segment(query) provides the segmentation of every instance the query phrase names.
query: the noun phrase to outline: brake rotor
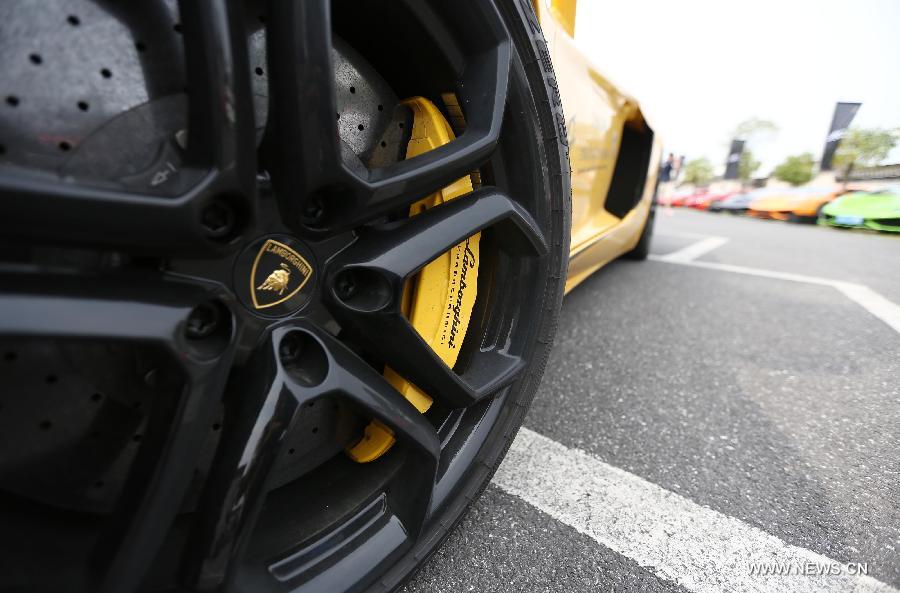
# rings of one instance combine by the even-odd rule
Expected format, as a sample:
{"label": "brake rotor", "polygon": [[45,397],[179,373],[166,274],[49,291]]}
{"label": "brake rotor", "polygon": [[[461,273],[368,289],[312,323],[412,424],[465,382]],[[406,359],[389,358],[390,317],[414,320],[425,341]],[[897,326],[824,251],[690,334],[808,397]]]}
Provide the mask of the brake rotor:
{"label": "brake rotor", "polygon": [[[39,11],[30,9],[22,0],[0,3],[0,20],[17,23],[0,35],[0,52],[10,58],[5,62],[0,109],[0,163],[41,170],[99,185],[111,185],[144,193],[165,196],[178,195],[197,183],[202,172],[183,166],[187,141],[188,105],[181,24],[175,0],[123,7],[86,0],[44,0]],[[402,158],[404,125],[408,115],[389,86],[357,52],[337,36],[331,58],[334,64],[338,131],[348,155],[371,167],[386,166]],[[268,117],[268,78],[265,29],[259,17],[247,11],[246,20],[257,135],[260,140]]]}

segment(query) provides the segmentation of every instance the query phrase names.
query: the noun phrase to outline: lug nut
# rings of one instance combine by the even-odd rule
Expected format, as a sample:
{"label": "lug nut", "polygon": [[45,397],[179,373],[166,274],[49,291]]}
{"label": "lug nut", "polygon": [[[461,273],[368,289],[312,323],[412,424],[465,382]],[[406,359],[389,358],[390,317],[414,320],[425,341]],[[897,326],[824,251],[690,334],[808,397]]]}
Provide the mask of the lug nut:
{"label": "lug nut", "polygon": [[193,340],[199,340],[207,337],[214,333],[220,323],[221,315],[219,308],[212,303],[204,303],[194,308],[187,320],[185,331],[187,338]]}
{"label": "lug nut", "polygon": [[209,236],[219,238],[228,235],[234,226],[234,214],[232,208],[224,202],[220,201],[215,201],[202,210],[201,221]]}
{"label": "lug nut", "polygon": [[400,298],[399,292],[395,298],[395,292],[387,278],[380,271],[362,266],[352,266],[339,271],[332,282],[331,289],[332,293],[343,305],[360,312],[375,312],[383,309]]}
{"label": "lug nut", "polygon": [[279,355],[284,365],[289,366],[293,363],[298,360],[302,352],[302,343],[292,334],[288,334],[281,342],[279,346]]}
{"label": "lug nut", "polygon": [[355,276],[352,271],[343,271],[337,278],[335,284],[335,291],[338,297],[345,300],[353,296],[357,290],[357,286]]}
{"label": "lug nut", "polygon": [[317,195],[312,195],[307,200],[303,209],[303,222],[306,224],[315,224],[320,222],[324,216],[324,206],[321,197]]}

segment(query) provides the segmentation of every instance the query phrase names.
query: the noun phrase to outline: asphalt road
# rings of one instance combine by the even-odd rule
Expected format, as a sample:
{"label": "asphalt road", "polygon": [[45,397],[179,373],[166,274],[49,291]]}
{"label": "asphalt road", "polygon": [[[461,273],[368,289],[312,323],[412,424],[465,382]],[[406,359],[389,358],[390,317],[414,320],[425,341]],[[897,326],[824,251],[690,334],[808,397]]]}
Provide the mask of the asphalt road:
{"label": "asphalt road", "polygon": [[[566,296],[554,351],[543,382],[524,426],[558,444],[561,451],[584,451],[591,466],[651,492],[633,504],[626,495],[600,491],[584,509],[615,509],[614,519],[592,520],[573,512],[553,510],[553,494],[544,505],[511,492],[529,480],[528,456],[509,461],[457,530],[406,589],[409,593],[569,591],[804,590],[806,576],[790,576],[763,583],[743,574],[727,586],[699,573],[714,571],[728,545],[709,540],[711,531],[691,525],[696,512],[709,513],[715,522],[772,546],[795,547],[840,562],[867,562],[870,591],[900,587],[900,331],[831,286],[717,269],[715,263],[863,284],[894,304],[900,304],[900,237],[847,231],[665,208],[659,211],[651,252],[659,259],[711,237],[722,237],[714,248],[685,265],[663,260],[613,262]],[[675,550],[657,552],[654,505],[671,500],[687,535]],[[709,566],[680,566],[681,547],[709,557]]]}

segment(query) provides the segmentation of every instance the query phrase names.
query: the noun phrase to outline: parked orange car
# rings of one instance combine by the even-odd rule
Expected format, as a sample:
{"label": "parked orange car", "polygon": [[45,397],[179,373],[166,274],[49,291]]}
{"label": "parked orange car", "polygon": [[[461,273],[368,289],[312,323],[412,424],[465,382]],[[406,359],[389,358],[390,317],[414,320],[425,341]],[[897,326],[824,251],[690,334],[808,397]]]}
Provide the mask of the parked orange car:
{"label": "parked orange car", "polygon": [[815,222],[822,207],[847,191],[833,188],[816,187],[812,188],[789,189],[782,193],[778,193],[757,199],[750,204],[747,214],[758,218],[768,218],[798,222]]}

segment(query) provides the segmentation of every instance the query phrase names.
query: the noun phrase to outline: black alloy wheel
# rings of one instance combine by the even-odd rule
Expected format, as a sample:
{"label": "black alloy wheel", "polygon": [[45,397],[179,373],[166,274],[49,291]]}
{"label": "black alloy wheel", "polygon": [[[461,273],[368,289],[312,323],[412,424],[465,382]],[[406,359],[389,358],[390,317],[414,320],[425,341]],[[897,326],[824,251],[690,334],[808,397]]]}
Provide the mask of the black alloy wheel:
{"label": "black alloy wheel", "polygon": [[[548,51],[529,0],[373,0],[114,2],[107,0],[15,0],[0,5],[3,96],[0,114],[0,523],[0,591],[123,593],[134,591],[386,591],[400,587],[435,550],[490,480],[523,420],[548,358],[567,276],[571,205],[565,121]],[[425,265],[480,231],[476,303],[455,365],[449,367],[425,342],[403,312],[403,289]],[[457,97],[465,123],[455,141],[405,160],[413,120],[403,98],[421,96],[440,106],[449,121],[447,94]],[[374,418],[397,438],[387,454],[367,463],[355,463],[346,453]],[[470,193],[411,217],[409,205],[470,174],[477,187]],[[388,366],[435,400],[422,414],[386,380]]]}

